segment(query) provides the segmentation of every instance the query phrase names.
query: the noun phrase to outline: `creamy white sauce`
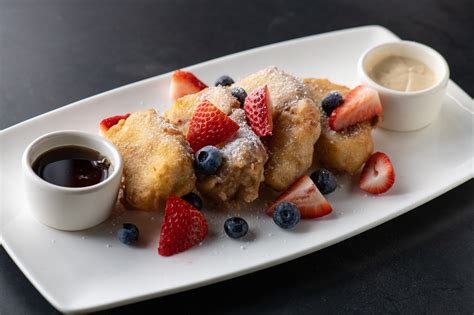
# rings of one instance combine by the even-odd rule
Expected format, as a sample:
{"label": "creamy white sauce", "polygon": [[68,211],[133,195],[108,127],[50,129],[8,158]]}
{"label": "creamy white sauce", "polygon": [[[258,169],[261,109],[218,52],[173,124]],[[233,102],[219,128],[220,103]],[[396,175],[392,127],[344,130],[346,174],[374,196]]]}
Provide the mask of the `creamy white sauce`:
{"label": "creamy white sauce", "polygon": [[372,80],[385,87],[400,91],[416,91],[428,88],[432,86],[436,83],[436,77],[431,69],[421,62],[412,58],[397,56],[389,56],[379,61],[368,73]]}

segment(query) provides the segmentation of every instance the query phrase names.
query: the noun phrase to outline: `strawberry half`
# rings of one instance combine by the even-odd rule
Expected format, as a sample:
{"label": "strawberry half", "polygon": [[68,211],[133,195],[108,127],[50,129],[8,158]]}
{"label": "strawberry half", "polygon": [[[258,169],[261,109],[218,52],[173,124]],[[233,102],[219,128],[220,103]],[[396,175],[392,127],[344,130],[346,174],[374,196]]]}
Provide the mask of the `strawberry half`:
{"label": "strawberry half", "polygon": [[376,152],[369,158],[364,167],[359,181],[359,187],[363,190],[369,193],[374,194],[380,194],[385,192],[389,190],[393,185],[395,181],[395,174],[393,166],[388,156],[384,153],[380,152]]}
{"label": "strawberry half", "polygon": [[272,106],[269,91],[266,85],[258,88],[251,92],[246,98],[244,104],[244,110],[246,114],[246,118],[248,123],[257,136],[262,137],[272,135],[273,122],[272,119]]}
{"label": "strawberry half", "polygon": [[110,128],[117,124],[118,124],[119,121],[123,119],[127,119],[130,115],[130,113],[128,113],[124,115],[118,115],[106,118],[102,120],[99,124],[100,131],[103,133],[107,132]]}
{"label": "strawberry half", "polygon": [[339,131],[360,122],[368,120],[380,115],[382,112],[382,105],[377,91],[366,86],[360,85],[349,92],[349,93],[344,99],[343,103],[332,112],[329,118],[329,125],[332,130]]}
{"label": "strawberry half", "polygon": [[291,202],[299,208],[301,214],[301,218],[308,219],[324,216],[332,212],[332,207],[320,192],[309,176],[304,175],[294,183],[283,193],[278,197],[266,211],[267,215],[272,216],[274,209],[279,202],[286,201]]}
{"label": "strawberry half", "polygon": [[203,214],[188,203],[180,198],[175,196],[170,196],[167,201],[160,234],[158,253],[163,256],[170,256],[186,250],[203,241],[208,233],[208,224]]}
{"label": "strawberry half", "polygon": [[206,99],[198,105],[190,122],[187,138],[194,153],[203,147],[209,145],[216,145],[225,141],[234,136],[240,127],[239,125],[230,118],[223,112]]}
{"label": "strawberry half", "polygon": [[171,80],[169,91],[170,98],[174,100],[186,95],[196,93],[206,88],[208,86],[198,79],[193,73],[181,70],[176,70],[173,74]]}

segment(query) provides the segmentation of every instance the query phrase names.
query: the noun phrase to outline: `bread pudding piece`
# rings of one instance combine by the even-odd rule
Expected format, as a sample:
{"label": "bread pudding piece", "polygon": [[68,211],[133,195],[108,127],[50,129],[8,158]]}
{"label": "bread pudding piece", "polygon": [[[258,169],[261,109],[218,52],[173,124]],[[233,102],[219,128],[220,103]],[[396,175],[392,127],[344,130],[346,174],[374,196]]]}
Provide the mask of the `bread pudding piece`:
{"label": "bread pudding piece", "polygon": [[321,129],[319,120],[320,114],[319,110],[312,100],[306,98],[299,101],[283,110],[279,111],[273,122],[274,123],[273,134],[265,143],[268,147],[270,158],[265,168],[265,182],[272,188],[279,191],[284,190],[304,174],[311,165],[313,160],[313,153],[315,144],[320,135]]}
{"label": "bread pudding piece", "polygon": [[255,89],[264,85],[267,85],[271,98],[273,106],[273,115],[275,116],[279,111],[303,98],[305,98],[307,93],[307,89],[302,80],[283,71],[274,66],[271,66],[248,76],[232,85],[244,88],[247,93],[251,93]]}
{"label": "bread pudding piece", "polygon": [[159,209],[161,201],[165,201],[170,194],[180,196],[192,191],[195,186],[195,177],[193,165],[193,157],[191,149],[181,132],[177,129],[164,118],[158,115],[155,110],[151,109],[134,113],[111,128],[104,133],[106,138],[115,144],[123,159],[123,184],[124,200],[126,205],[134,209],[149,211]]}
{"label": "bread pudding piece", "polygon": [[268,159],[265,147],[246,122],[245,114],[243,110],[239,109],[235,109],[230,116],[240,127],[235,137],[225,144],[221,149],[223,158],[221,166],[215,175],[208,175],[198,174],[198,179],[196,185],[199,191],[212,199],[221,203],[225,206],[234,206],[243,201],[248,203],[254,201],[258,196],[260,185],[264,180],[264,166]]}
{"label": "bread pudding piece", "polygon": [[[334,131],[329,127],[328,118],[325,112],[321,109],[321,135],[318,140],[315,147],[314,158],[323,166],[335,172],[341,173],[346,172],[353,175],[367,160],[370,156],[373,150],[373,144],[371,131],[374,126],[371,122],[362,122],[338,132]],[[320,105],[322,99],[331,91],[339,91],[344,97],[351,91],[348,87],[332,83],[330,80],[310,78],[303,81],[307,85],[310,96],[316,104]]]}
{"label": "bread pudding piece", "polygon": [[197,93],[184,96],[178,99],[173,106],[164,113],[164,116],[179,129],[180,129],[185,136],[187,135],[188,125],[193,115],[196,108],[202,101],[207,100],[216,106],[227,115],[231,115],[232,109],[241,107],[239,101],[231,94],[230,90],[220,86],[216,87],[209,87]]}
{"label": "bread pudding piece", "polygon": [[308,96],[308,91],[302,80],[272,66],[249,76],[234,84],[243,88],[249,93],[260,86],[267,85],[273,105],[273,135],[264,139],[269,153],[269,160],[265,168],[265,183],[272,188],[280,191],[285,189],[305,173],[312,163],[313,157],[314,145],[320,134],[319,109]]}

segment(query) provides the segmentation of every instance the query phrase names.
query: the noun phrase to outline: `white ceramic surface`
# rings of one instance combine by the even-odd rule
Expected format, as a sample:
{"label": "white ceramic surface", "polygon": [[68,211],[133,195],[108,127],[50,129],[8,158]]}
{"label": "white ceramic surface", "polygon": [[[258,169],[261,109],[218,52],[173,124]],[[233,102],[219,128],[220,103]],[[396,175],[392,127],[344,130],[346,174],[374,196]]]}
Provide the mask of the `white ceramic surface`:
{"label": "white ceramic surface", "polygon": [[[73,231],[87,229],[101,223],[108,218],[111,214],[117,198],[121,182],[122,164],[121,157],[114,145],[104,138],[98,135],[79,131],[56,131],[42,136],[32,142],[26,149],[22,158],[23,180],[23,189],[28,207],[32,214],[42,223],[53,228],[69,231]],[[38,176],[32,169],[33,162],[42,154],[54,148],[66,145],[76,145],[93,149],[107,158],[110,162],[109,175],[107,179],[93,186],[74,188],[58,186],[47,182]]]}
{"label": "white ceramic surface", "polygon": [[[410,41],[400,41],[391,43],[384,43],[375,47],[369,48],[360,58],[358,64],[358,75],[361,82],[377,90],[383,105],[384,117],[381,127],[396,131],[410,131],[417,130],[426,126],[436,120],[441,109],[449,80],[449,68],[444,58],[437,52],[428,46],[418,43]],[[385,87],[372,80],[367,73],[381,60],[389,56],[397,56],[413,58],[424,63],[433,71],[436,78],[436,82],[433,86],[423,90],[407,92],[393,90]]]}
{"label": "white ceramic surface", "polygon": [[[110,219],[97,227],[82,232],[65,232],[47,228],[33,219],[25,209],[21,180],[21,154],[33,139],[44,133],[67,128],[95,132],[99,121],[104,117],[156,106],[161,112],[169,105],[168,88],[170,77],[168,73],[86,99],[14,126],[0,132],[0,145],[4,153],[0,156],[0,172],[9,180],[0,182],[1,205],[4,247],[21,270],[50,303],[63,312],[88,311],[102,309],[190,289],[248,273],[290,260],[326,247],[369,229],[406,212],[461,184],[473,176],[473,100],[453,82],[449,82],[447,95],[444,99],[440,119],[420,131],[401,133],[379,130],[374,131],[375,150],[385,152],[390,156],[397,173],[396,183],[388,193],[375,197],[364,194],[356,185],[356,180],[345,178],[340,179],[342,186],[327,197],[334,209],[332,214],[319,220],[303,220],[293,232],[279,229],[264,213],[261,203],[228,214],[246,217],[252,234],[251,238],[244,241],[233,241],[224,235],[222,225],[227,215],[216,211],[205,211],[209,224],[209,236],[203,244],[178,255],[166,258],[156,254],[161,218],[161,214],[127,211],[117,208]],[[263,47],[214,60],[188,68],[209,84],[224,72],[237,79],[269,65],[275,65],[302,77],[326,77],[333,81],[352,86],[358,85],[356,64],[361,54],[370,47],[399,38],[383,27],[369,26],[312,36]],[[118,227],[123,222],[134,222],[139,226],[141,241],[138,247],[126,247],[114,238]]]}

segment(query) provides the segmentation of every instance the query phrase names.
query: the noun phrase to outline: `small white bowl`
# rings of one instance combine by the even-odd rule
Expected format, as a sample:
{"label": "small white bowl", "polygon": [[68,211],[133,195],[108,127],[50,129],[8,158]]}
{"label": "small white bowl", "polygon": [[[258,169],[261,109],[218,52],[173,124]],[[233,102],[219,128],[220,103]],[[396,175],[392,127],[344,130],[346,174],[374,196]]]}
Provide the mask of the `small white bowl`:
{"label": "small white bowl", "polygon": [[[392,130],[399,131],[410,131],[419,129],[428,125],[436,119],[439,114],[449,79],[449,68],[445,59],[437,52],[433,49],[425,45],[410,41],[398,41],[379,45],[369,49],[360,57],[357,69],[360,81],[364,84],[373,88],[378,91],[382,104],[384,117],[381,127]],[[408,57],[420,61],[432,70],[436,78],[436,83],[427,89],[416,91],[407,92],[390,89],[383,86],[371,79],[368,73],[377,62],[389,56],[395,56]]]}
{"label": "small white bowl", "polygon": [[[116,202],[120,186],[122,171],[122,159],[114,145],[100,136],[78,131],[59,131],[44,135],[33,141],[24,152],[22,159],[22,166],[25,192],[30,211],[41,223],[56,229],[71,231],[87,229],[101,223],[109,217]],[[109,159],[111,171],[107,179],[95,185],[77,188],[65,187],[52,184],[39,177],[32,168],[34,161],[42,154],[54,148],[66,145],[76,145],[90,148],[97,151]]]}

